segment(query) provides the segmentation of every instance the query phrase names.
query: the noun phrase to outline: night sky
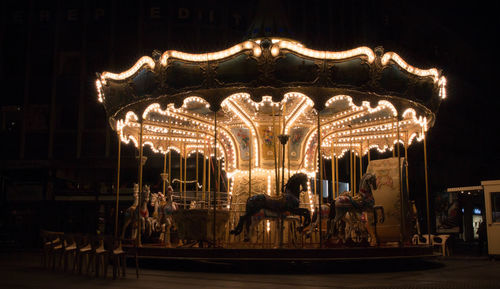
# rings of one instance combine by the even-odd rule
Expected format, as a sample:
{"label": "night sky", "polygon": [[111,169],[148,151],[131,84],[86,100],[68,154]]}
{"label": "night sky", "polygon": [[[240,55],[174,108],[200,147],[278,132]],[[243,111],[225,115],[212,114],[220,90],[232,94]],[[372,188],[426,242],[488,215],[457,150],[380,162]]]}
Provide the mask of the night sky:
{"label": "night sky", "polygon": [[[430,129],[428,137],[428,150],[431,184],[431,190],[441,190],[449,187],[479,185],[481,180],[500,179],[499,123],[497,119],[499,103],[497,92],[497,71],[498,58],[494,39],[498,37],[498,4],[484,4],[476,2],[459,2],[439,3],[435,1],[314,1],[282,1],[283,14],[288,21],[291,36],[312,49],[343,50],[363,45],[371,47],[384,46],[385,50],[397,52],[410,64],[423,69],[434,67],[441,69],[448,80],[448,97],[441,104],[434,127]],[[115,47],[116,60],[112,66],[105,62],[97,66],[89,66],[88,79],[87,97],[95,99],[92,83],[96,72],[109,71],[117,72],[129,68],[141,55],[151,55],[153,47],[161,51],[172,49],[201,52],[226,48],[233,44],[244,40],[257,6],[255,2],[201,1],[174,2],[168,5],[160,1],[143,1],[146,12],[151,7],[161,6],[163,15],[175,15],[176,11],[168,11],[169,7],[179,7],[183,5],[194,11],[200,10],[204,20],[198,21],[194,16],[183,30],[165,27],[156,32],[159,37],[153,40],[129,47],[122,45]],[[200,31],[198,27],[206,25],[207,11],[215,11],[216,29],[231,31],[210,38],[203,35],[193,36],[189,29]],[[410,169],[420,183],[423,170],[422,144],[410,146]],[[135,13],[138,1],[120,1],[117,13]],[[239,11],[243,17],[239,27],[231,27],[227,17],[233,11]],[[132,27],[125,21],[117,28],[120,39],[134,39],[126,29]],[[3,16],[7,22],[17,17],[13,9],[5,9]],[[96,120],[107,124],[102,112],[102,108],[95,104],[93,109],[101,109]],[[81,7],[81,1],[68,1],[63,4],[69,6]],[[168,42],[160,36],[168,31],[172,41]],[[55,6],[51,1],[41,1],[41,5]],[[51,87],[31,87],[42,92]],[[89,52],[88,59],[100,56]],[[4,61],[12,55],[4,51]],[[34,41],[45,41],[38,38],[35,30]],[[25,58],[24,53],[18,53],[17,58]],[[68,40],[63,37],[59,41],[64,44]],[[90,6],[101,5],[90,1]],[[10,85],[4,81],[4,87]],[[7,48],[10,43],[3,43]]]}
{"label": "night sky", "polygon": [[[429,60],[442,70],[448,81],[448,98],[443,101],[439,110],[435,126],[430,130],[428,138],[428,148],[430,175],[434,191],[448,187],[479,185],[480,180],[500,179],[500,170],[498,165],[500,161],[498,108],[500,103],[496,92],[498,59],[493,56],[496,49],[493,43],[498,33],[498,17],[492,12],[499,7],[480,6],[476,3],[461,4],[457,2],[450,4],[437,4],[437,9],[430,13],[429,17],[422,17],[428,24],[423,26],[432,37],[438,39],[436,47],[440,52]],[[413,19],[428,13],[426,9],[415,9]],[[407,48],[417,55],[420,49]]]}
{"label": "night sky", "polygon": [[[451,187],[479,185],[482,180],[500,179],[499,112],[500,102],[497,91],[498,77],[497,69],[499,62],[495,55],[497,48],[493,43],[498,36],[498,4],[485,4],[476,2],[400,1],[361,2],[357,1],[333,1],[339,4],[334,15],[346,15],[342,21],[334,20],[339,29],[332,32],[319,27],[319,31],[308,31],[312,34],[329,36],[320,40],[305,42],[309,47],[347,49],[361,45],[366,45],[372,48],[381,45],[388,51],[395,51],[410,64],[420,68],[428,68],[435,67],[442,70],[448,81],[447,90],[448,97],[441,104],[434,127],[430,129],[428,136],[428,153],[431,184],[431,191],[438,191]],[[409,159],[410,177],[415,175],[415,181],[410,178],[410,182],[423,182],[423,145],[417,144],[409,148]],[[317,23],[328,21],[328,12],[318,14]],[[367,11],[361,9],[365,5],[374,5]],[[325,2],[313,1],[311,5],[321,5]],[[342,32],[342,28],[349,30],[350,36]],[[311,36],[299,35],[306,38],[311,40]],[[349,25],[358,25],[352,30]]]}

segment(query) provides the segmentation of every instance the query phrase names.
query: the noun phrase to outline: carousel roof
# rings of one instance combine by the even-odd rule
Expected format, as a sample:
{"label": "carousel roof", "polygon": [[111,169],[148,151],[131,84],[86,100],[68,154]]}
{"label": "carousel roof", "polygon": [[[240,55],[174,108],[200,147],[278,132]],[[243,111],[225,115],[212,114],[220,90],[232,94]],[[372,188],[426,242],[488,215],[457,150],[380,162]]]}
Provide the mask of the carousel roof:
{"label": "carousel roof", "polygon": [[193,54],[170,50],[163,53],[154,52],[152,57],[143,56],[128,70],[121,73],[102,72],[96,81],[99,101],[103,103],[112,126],[126,143],[131,140],[138,146],[139,128],[143,123],[144,145],[149,145],[156,151],[165,152],[172,149],[187,155],[195,151],[206,152],[209,145],[213,142],[214,112],[217,112],[218,128],[217,147],[218,155],[225,159],[226,170],[233,171],[246,165],[250,148],[253,153],[254,167],[259,168],[272,167],[271,148],[277,134],[283,133],[291,136],[290,159],[294,168],[314,171],[317,146],[317,112],[321,117],[321,152],[324,157],[340,156],[350,150],[362,155],[373,147],[383,150],[391,149],[396,142],[408,144],[423,137],[423,132],[433,125],[441,100],[446,97],[446,78],[436,69],[420,69],[410,65],[394,52],[384,52],[382,48],[359,47],[351,50],[338,52],[312,50],[291,39],[266,37],[246,41],[225,50],[211,53]]}
{"label": "carousel roof", "polygon": [[263,96],[271,96],[274,101],[281,101],[288,92],[296,92],[305,94],[312,100],[316,109],[323,111],[327,102],[333,97],[339,95],[349,95],[355,105],[361,105],[363,101],[368,101],[373,108],[382,100],[390,101],[400,114],[408,108],[413,108],[432,125],[441,100],[446,97],[446,80],[437,69],[419,69],[408,64],[395,52],[384,52],[382,48],[359,47],[351,50],[338,52],[313,50],[305,47],[297,41],[281,38],[263,38],[249,40],[224,50],[211,53],[193,54],[170,50],[163,53],[154,52],[152,57],[143,56],[129,70],[119,73],[103,72],[96,81],[99,101],[103,103],[110,120],[122,119],[129,110],[140,114],[152,103],[159,103],[164,107],[171,103],[180,108],[187,97],[196,96],[208,101],[211,111],[218,111],[222,103],[227,97],[236,93],[248,93],[253,102],[260,102]]}

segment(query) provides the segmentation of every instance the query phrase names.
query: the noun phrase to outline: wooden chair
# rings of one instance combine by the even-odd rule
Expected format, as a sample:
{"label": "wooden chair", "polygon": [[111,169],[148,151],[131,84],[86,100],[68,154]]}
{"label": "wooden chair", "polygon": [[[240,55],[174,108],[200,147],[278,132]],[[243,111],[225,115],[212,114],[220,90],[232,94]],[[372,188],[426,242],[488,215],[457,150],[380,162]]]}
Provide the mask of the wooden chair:
{"label": "wooden chair", "polygon": [[69,264],[70,258],[73,263],[74,264],[76,260],[76,253],[77,247],[75,241],[74,236],[70,234],[65,234],[63,235],[62,236],[62,252],[60,257],[59,266],[60,268],[61,266],[61,261],[62,263],[63,271],[66,272]]}
{"label": "wooden chair", "polygon": [[101,270],[105,278],[107,274],[108,256],[108,252],[104,246],[104,236],[93,236],[90,241],[91,247],[89,254],[90,259],[87,265],[87,273],[94,269],[95,277],[98,277]]}
{"label": "wooden chair", "polygon": [[449,248],[447,245],[447,239],[451,236],[449,235],[432,235],[432,245],[440,247],[440,250],[442,254],[442,256],[449,256]]}
{"label": "wooden chair", "polygon": [[431,237],[430,239],[428,234],[422,235],[415,234],[412,238],[412,244],[417,245],[431,245],[432,239]]}
{"label": "wooden chair", "polygon": [[126,276],[126,253],[122,247],[122,240],[119,238],[108,237],[106,240],[106,246],[109,252],[109,254],[113,268],[113,279],[120,275],[120,268],[122,271],[122,276]]}
{"label": "wooden chair", "polygon": [[61,260],[63,256],[64,252],[63,237],[64,233],[60,232],[49,232],[49,236],[54,240],[53,246],[51,250],[52,268],[52,270],[56,270],[56,259],[58,255],[59,257],[58,268],[60,268],[61,264]]}
{"label": "wooden chair", "polygon": [[76,247],[75,254],[75,261],[73,264],[73,272],[78,272],[78,274],[82,274],[82,270],[84,261],[87,266],[88,266],[90,257],[89,255],[91,251],[91,247],[88,236],[78,234],[74,236],[75,240]]}
{"label": "wooden chair", "polygon": [[40,232],[42,240],[42,248],[41,265],[46,268],[48,268],[54,261],[55,257],[54,248],[60,244],[61,240],[58,235],[53,232],[45,230],[41,230]]}

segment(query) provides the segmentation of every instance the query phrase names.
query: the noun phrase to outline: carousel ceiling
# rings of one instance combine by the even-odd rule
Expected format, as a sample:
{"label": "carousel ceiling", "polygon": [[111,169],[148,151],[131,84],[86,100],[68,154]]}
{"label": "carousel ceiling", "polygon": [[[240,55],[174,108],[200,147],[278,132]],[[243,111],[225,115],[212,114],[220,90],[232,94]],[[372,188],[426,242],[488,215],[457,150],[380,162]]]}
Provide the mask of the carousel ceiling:
{"label": "carousel ceiling", "polygon": [[363,155],[373,146],[381,150],[391,149],[396,141],[408,144],[421,137],[423,132],[433,125],[440,102],[446,97],[446,80],[437,69],[422,70],[409,65],[395,53],[363,47],[341,52],[319,51],[306,48],[298,42],[286,39],[258,39],[247,41],[216,53],[194,54],[172,51],[142,57],[131,69],[121,73],[103,72],[96,81],[99,101],[103,103],[113,128],[119,132],[123,141],[138,143],[139,129],[142,121],[144,144],[163,152],[172,149],[188,154],[198,151],[205,153],[214,140],[214,111],[217,115],[218,136],[217,141],[218,156],[224,157],[226,170],[231,171],[242,167],[253,157],[253,167],[270,168],[273,163],[273,143],[277,134],[290,134],[289,158],[296,169],[313,170],[317,143],[317,114],[320,113],[322,150],[323,157],[341,156],[347,149]]}

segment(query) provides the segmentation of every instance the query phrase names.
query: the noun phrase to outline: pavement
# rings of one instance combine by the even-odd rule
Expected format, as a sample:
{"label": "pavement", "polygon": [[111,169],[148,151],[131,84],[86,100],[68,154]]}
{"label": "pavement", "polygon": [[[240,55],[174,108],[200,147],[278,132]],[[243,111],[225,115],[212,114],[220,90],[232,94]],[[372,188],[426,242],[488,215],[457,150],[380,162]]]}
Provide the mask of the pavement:
{"label": "pavement", "polygon": [[146,288],[150,289],[163,288],[390,288],[476,288],[480,289],[500,288],[500,260],[491,260],[487,257],[463,256],[442,257],[423,260],[383,260],[347,262],[304,263],[276,263],[262,262],[220,263],[156,260],[139,260],[139,278],[137,278],[134,259],[128,259],[127,276],[112,281],[111,268],[108,269],[108,277],[93,277],[43,268],[40,263],[40,253],[35,251],[0,252],[0,288],[48,288],[52,289],[65,288],[77,289],[82,288]]}

